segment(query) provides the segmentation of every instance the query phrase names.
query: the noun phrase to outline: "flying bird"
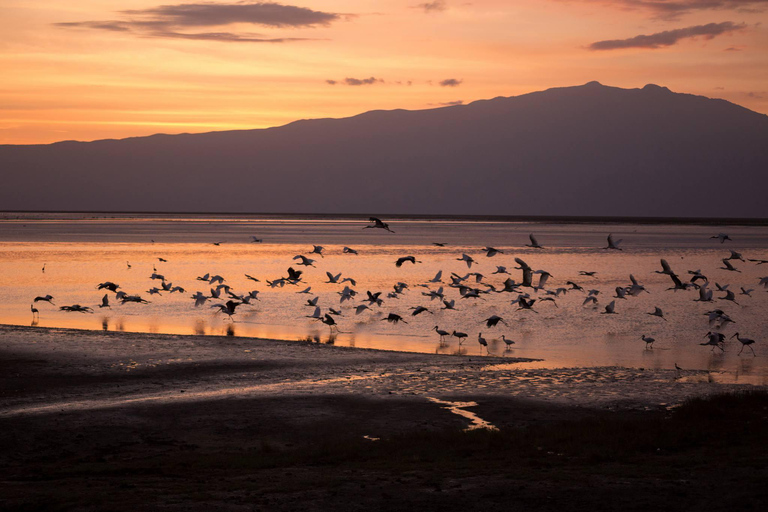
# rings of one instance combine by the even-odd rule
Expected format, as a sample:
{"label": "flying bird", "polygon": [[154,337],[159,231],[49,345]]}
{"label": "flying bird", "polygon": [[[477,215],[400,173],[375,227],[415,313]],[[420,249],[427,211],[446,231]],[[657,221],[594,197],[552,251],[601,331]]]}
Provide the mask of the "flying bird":
{"label": "flying bird", "polygon": [[609,234],[607,238],[608,245],[602,249],[622,250],[619,246],[619,245],[622,241],[622,239],[616,240],[614,240],[612,234]]}
{"label": "flying bird", "polygon": [[389,232],[394,233],[389,227],[388,223],[385,223],[378,218],[374,217],[369,217],[369,221],[375,224],[366,226],[362,229],[375,228],[383,229]]}
{"label": "flying bird", "polygon": [[526,244],[526,247],[536,248],[539,249],[543,249],[543,246],[540,245],[537,240],[533,234],[529,234],[530,244]]}

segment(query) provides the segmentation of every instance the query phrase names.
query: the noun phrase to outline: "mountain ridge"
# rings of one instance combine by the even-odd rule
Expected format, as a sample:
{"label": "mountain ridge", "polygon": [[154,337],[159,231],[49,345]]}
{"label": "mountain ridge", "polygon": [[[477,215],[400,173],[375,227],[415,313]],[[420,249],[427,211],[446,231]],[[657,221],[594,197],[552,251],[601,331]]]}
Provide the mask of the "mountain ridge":
{"label": "mountain ridge", "polygon": [[[722,100],[674,92],[651,83],[640,89],[624,89],[591,82],[580,86],[556,88],[510,97],[499,97],[460,105],[421,110],[375,110],[344,118],[307,119],[272,128],[111,139],[88,142],[64,141],[48,145],[0,146],[0,167],[14,169],[0,196],[4,209],[215,211],[243,211],[342,213],[366,211],[409,214],[708,217],[768,217],[768,209],[757,191],[768,188],[768,116]],[[690,189],[717,187],[710,202]]]}

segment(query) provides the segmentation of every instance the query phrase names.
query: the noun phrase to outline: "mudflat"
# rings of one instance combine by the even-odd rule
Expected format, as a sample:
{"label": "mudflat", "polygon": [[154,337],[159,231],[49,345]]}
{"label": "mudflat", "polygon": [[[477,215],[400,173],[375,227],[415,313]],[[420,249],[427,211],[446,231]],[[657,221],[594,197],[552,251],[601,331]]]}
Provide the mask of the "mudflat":
{"label": "mudflat", "polygon": [[455,510],[565,509],[574,510],[723,509],[761,507],[768,501],[768,453],[764,448],[768,425],[768,394],[760,387],[716,383],[707,372],[637,369],[615,367],[546,369],[524,359],[402,353],[331,346],[308,342],[229,337],[156,335],[0,326],[0,508],[7,510],[412,510],[416,508]]}

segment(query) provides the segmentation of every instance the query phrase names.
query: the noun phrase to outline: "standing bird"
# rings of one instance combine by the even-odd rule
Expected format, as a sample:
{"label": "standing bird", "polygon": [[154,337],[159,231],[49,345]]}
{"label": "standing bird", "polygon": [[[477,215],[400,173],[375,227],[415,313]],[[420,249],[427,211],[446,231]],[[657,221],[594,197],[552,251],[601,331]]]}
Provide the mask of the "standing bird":
{"label": "standing bird", "polygon": [[511,340],[506,338],[504,334],[502,334],[501,339],[502,337],[502,341],[506,344],[506,350],[510,350],[511,349],[511,345],[515,344],[515,341]]}
{"label": "standing bird", "polygon": [[454,330],[451,335],[454,337],[458,338],[460,347],[462,346],[463,342],[468,336],[467,334],[463,332],[459,332]]}
{"label": "standing bird", "polygon": [[385,223],[378,218],[374,217],[369,217],[369,221],[375,223],[372,225],[366,226],[362,229],[374,228],[378,228],[383,229],[389,232],[394,233],[389,227],[387,223]]}
{"label": "standing bird", "polygon": [[614,240],[612,234],[609,234],[607,238],[608,245],[602,249],[622,250],[619,246],[619,245],[622,241],[622,239],[616,240]]}
{"label": "standing bird", "polygon": [[443,344],[445,340],[445,337],[451,334],[447,331],[439,329],[439,328],[440,327],[436,326],[432,328],[434,329],[440,337],[440,343]]}
{"label": "standing bird", "polygon": [[45,272],[46,263],[44,263],[42,267],[42,273],[46,273]]}
{"label": "standing bird", "polygon": [[[489,353],[487,340],[483,337],[482,338],[482,333],[478,333],[478,342],[481,346],[486,348],[486,352],[487,354]],[[481,354],[482,352],[482,347],[481,349]]]}
{"label": "standing bird", "polygon": [[742,345],[741,349],[737,355],[740,355],[744,348],[747,347],[753,352],[753,356],[757,357],[756,356],[755,352],[751,345],[755,344],[755,340],[747,338],[740,337],[739,333],[737,331],[731,338],[735,337]]}
{"label": "standing bird", "polygon": [[529,234],[530,244],[526,244],[526,247],[536,248],[539,249],[543,249],[543,246],[540,245],[537,240],[533,234]]}
{"label": "standing bird", "polygon": [[653,343],[656,341],[655,338],[646,336],[647,335],[642,335],[641,338],[646,344],[646,350],[654,348],[653,347]]}
{"label": "standing bird", "polygon": [[33,316],[33,321],[35,318],[35,316],[36,314],[38,319],[39,317],[39,310],[36,308],[31,303],[30,308],[31,311]]}

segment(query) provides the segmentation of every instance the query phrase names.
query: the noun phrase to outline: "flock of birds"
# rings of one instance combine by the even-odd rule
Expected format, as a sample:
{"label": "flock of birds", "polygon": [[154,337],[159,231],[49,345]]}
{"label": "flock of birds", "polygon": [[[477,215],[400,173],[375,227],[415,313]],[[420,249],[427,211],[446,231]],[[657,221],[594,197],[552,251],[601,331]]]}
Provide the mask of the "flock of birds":
{"label": "flock of birds", "polygon": [[[517,310],[537,314],[536,308],[546,301],[556,307],[558,298],[569,293],[578,292],[584,295],[582,306],[602,307],[601,315],[618,315],[617,301],[626,301],[650,291],[631,273],[628,284],[615,287],[608,303],[601,302],[604,291],[585,288],[574,279],[594,277],[598,271],[580,270],[578,276],[557,287],[551,285],[553,275],[546,270],[535,269],[518,256],[513,259],[516,265],[513,270],[519,271],[519,281],[515,280],[506,266],[498,265],[488,276],[472,270],[479,260],[465,253],[455,259],[466,264],[468,272],[463,276],[453,272],[444,281],[442,269],[426,282],[411,285],[398,280],[389,292],[367,290],[364,294],[358,291],[356,279],[327,271],[325,283],[340,286],[338,307],[322,307],[305,278],[324,255],[325,247],[314,244],[312,251],[294,256],[284,275],[264,281],[245,273],[246,280],[265,285],[270,288],[297,287],[296,293],[308,296],[304,305],[313,309],[306,317],[326,325],[332,338],[339,330],[349,306],[356,316],[381,308],[385,302],[398,298],[413,288],[425,288],[421,293],[428,305],[412,306],[406,318],[391,310],[380,319],[393,324],[408,323],[407,317],[436,313],[431,305],[436,300],[440,310],[456,310],[457,301],[471,301],[484,298],[490,294],[509,294],[513,297],[510,302]],[[727,285],[712,283],[701,270],[688,270],[685,279],[664,259],[660,259],[660,269],[652,272],[667,276],[670,280],[669,292],[693,290],[697,302],[738,304],[742,297],[750,297],[755,290],[740,287],[739,296]],[[233,322],[239,308],[255,305],[261,292],[256,289],[239,293],[220,275],[208,273],[196,278],[207,288],[191,295],[195,307],[209,307]],[[96,289],[105,291],[100,304],[94,307],[77,304],[58,306],[62,312],[93,313],[95,308],[110,308],[113,302],[147,304],[147,300],[140,295],[126,292],[116,282],[106,281],[96,285]],[[701,345],[725,353],[727,336],[722,331],[736,321],[721,308],[714,307],[706,313],[708,330]],[[188,293],[182,286],[176,286],[153,266],[153,272],[149,278],[154,285],[145,292],[149,295]],[[735,262],[766,264],[768,260],[746,259],[739,252],[729,249],[729,255],[721,259],[720,269],[735,273],[741,273]],[[438,337],[439,345],[444,346],[452,338],[458,341],[459,351],[471,334],[455,329],[443,329],[437,324],[432,329]],[[747,347],[755,357],[754,340],[736,332],[729,337],[741,343],[740,355]],[[35,305],[44,302],[54,305],[54,298],[49,294],[35,297],[31,306],[33,321],[40,316]],[[488,330],[509,323],[496,313],[482,320]],[[398,268],[421,263],[415,256],[405,255],[392,262]],[[393,233],[388,224],[375,217],[362,229],[378,229]],[[609,234],[604,250],[622,251],[621,242]],[[502,250],[488,246],[481,249],[487,259],[503,254]],[[543,251],[545,247],[531,233],[527,247]],[[488,340],[480,330],[476,335],[476,342],[488,353]],[[643,333],[640,337],[647,350],[652,350],[656,339]],[[667,321],[664,311],[656,306],[648,315]],[[503,333],[499,338],[509,351],[516,342]],[[507,276],[499,286],[484,281],[491,276]],[[726,233],[711,236],[722,244],[732,240]],[[345,245],[341,253],[354,256],[359,251]],[[768,289],[768,276],[759,278],[758,285]],[[458,298],[449,298],[447,288],[458,291]],[[436,246],[444,247],[444,243],[434,242]],[[168,262],[163,258],[157,258],[160,263]],[[254,244],[261,240],[252,236]],[[725,293],[715,297],[714,292]]]}

